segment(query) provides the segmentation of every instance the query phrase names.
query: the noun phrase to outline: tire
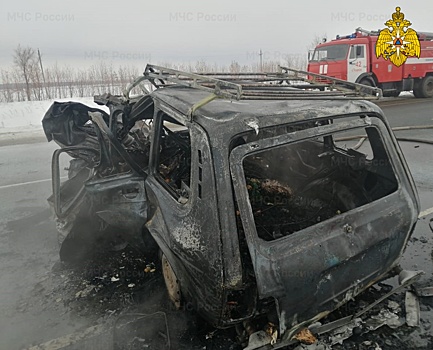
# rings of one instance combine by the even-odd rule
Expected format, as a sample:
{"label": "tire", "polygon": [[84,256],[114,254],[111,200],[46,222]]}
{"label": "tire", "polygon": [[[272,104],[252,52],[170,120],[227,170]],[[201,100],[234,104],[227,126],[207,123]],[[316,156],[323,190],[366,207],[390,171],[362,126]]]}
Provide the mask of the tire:
{"label": "tire", "polygon": [[[368,78],[364,78],[358,83],[360,84],[371,87],[375,87],[375,83],[370,79]],[[370,92],[369,90],[365,90],[361,89],[360,92],[366,94],[370,94]]]}
{"label": "tire", "polygon": [[414,93],[415,97],[428,98],[432,98],[433,96],[433,76],[425,76],[427,77],[423,78],[421,83],[419,87],[419,89],[414,89]]}
{"label": "tire", "polygon": [[420,93],[419,89],[415,88],[414,87],[413,92],[415,98],[420,98],[422,97]]}
{"label": "tire", "polygon": [[372,87],[376,86],[375,85],[372,80],[367,78],[363,78],[359,83],[360,84]]}

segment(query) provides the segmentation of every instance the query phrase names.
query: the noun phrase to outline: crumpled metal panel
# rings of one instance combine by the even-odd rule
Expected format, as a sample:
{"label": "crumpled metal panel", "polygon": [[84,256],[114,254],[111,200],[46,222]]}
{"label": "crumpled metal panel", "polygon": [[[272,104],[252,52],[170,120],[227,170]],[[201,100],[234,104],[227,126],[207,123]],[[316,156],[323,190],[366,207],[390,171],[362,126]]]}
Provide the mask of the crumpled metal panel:
{"label": "crumpled metal panel", "polygon": [[90,119],[88,113],[91,112],[98,112],[102,114],[107,123],[109,117],[106,112],[97,108],[92,108],[77,102],[54,102],[47,111],[42,121],[43,128],[48,141],[54,140],[64,146],[73,146],[81,144],[86,138],[88,134],[85,125]]}

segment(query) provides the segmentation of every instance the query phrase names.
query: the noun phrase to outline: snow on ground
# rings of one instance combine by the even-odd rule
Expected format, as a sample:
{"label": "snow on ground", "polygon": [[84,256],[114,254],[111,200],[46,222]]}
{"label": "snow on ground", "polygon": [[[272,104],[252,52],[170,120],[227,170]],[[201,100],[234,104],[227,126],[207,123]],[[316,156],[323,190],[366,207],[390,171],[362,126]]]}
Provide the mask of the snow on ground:
{"label": "snow on ground", "polygon": [[[29,101],[6,103],[0,103],[0,146],[5,144],[16,143],[21,140],[27,139],[32,141],[44,139],[44,135],[41,122],[46,112],[54,101],[64,102],[67,101],[73,101],[80,102],[89,106],[99,108],[109,112],[107,107],[98,105],[93,102],[93,97],[84,97],[82,98],[70,98],[50,100],[40,101]],[[408,92],[402,92],[399,98],[404,98],[413,97],[412,93]]]}
{"label": "snow on ground", "polygon": [[72,98],[38,101],[29,101],[6,103],[0,103],[0,140],[11,139],[17,139],[32,136],[43,136],[42,126],[41,122],[46,112],[54,101],[62,102],[71,101],[80,102],[89,106],[99,108],[108,112],[108,107],[96,105],[93,101],[93,97],[84,97],[82,98]]}

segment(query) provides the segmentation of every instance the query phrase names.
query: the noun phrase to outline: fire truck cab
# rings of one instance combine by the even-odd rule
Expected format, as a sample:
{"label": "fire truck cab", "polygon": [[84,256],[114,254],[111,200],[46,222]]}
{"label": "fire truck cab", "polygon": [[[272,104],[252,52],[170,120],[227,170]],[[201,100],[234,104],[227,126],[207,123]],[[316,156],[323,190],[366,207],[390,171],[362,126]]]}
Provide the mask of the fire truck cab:
{"label": "fire truck cab", "polygon": [[336,39],[326,42],[317,45],[308,62],[308,71],[348,81],[381,88],[385,96],[398,96],[401,91],[413,91],[415,97],[433,97],[433,33],[418,32],[421,49],[420,57],[408,57],[405,63],[399,67],[382,57],[376,58],[375,46],[380,31],[368,31],[358,27],[353,34],[342,36],[337,35]]}

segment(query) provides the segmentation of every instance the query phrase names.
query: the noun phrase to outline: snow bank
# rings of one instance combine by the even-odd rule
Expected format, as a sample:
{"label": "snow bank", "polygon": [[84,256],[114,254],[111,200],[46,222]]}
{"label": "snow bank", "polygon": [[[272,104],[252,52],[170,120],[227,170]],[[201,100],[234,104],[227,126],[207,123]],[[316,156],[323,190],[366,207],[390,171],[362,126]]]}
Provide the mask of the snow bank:
{"label": "snow bank", "polygon": [[46,112],[54,101],[62,102],[71,101],[80,102],[89,106],[102,109],[108,112],[108,107],[96,105],[93,101],[93,97],[86,97],[82,98],[59,99],[42,101],[29,101],[6,103],[0,103],[0,134],[31,134],[35,132],[42,132],[42,126],[41,122]]}

